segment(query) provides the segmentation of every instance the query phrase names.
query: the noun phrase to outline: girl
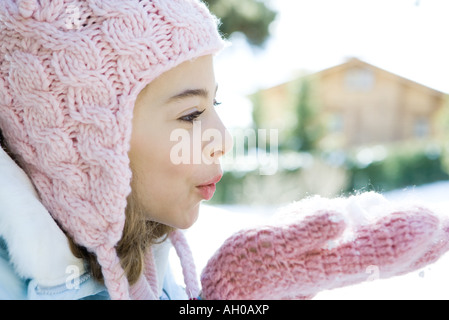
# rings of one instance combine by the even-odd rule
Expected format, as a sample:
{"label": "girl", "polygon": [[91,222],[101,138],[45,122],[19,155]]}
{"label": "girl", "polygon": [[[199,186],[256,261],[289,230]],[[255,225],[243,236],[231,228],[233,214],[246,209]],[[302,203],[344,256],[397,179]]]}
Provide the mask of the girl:
{"label": "girl", "polygon": [[[15,269],[10,271],[32,281],[21,285],[19,297],[40,298],[68,298],[103,297],[105,293],[114,299],[161,297],[167,261],[167,245],[155,250],[152,245],[163,241],[173,228],[187,228],[195,222],[202,199],[211,197],[212,191],[221,176],[220,166],[215,163],[175,165],[170,161],[170,150],[177,142],[170,142],[171,131],[181,129],[193,133],[193,121],[201,117],[202,131],[212,127],[226,137],[226,132],[214,109],[216,86],[212,65],[212,56],[223,48],[224,43],[217,30],[217,22],[203,3],[195,0],[65,1],[1,1],[0,8],[1,75],[0,80],[0,125],[7,148],[31,179],[43,204],[64,232],[63,237],[53,224],[55,236],[48,231],[51,226],[36,223],[37,215],[32,211],[29,217],[17,217],[18,207],[2,215],[3,220],[4,256],[8,252]],[[216,160],[227,151],[223,142],[217,140],[203,144],[208,157]],[[74,276],[77,290],[64,290],[68,276]],[[157,255],[157,265],[153,266],[153,255]],[[70,248],[63,239],[66,235],[69,240]],[[170,292],[169,297],[174,298],[177,294]]]}
{"label": "girl", "polygon": [[[196,221],[201,201],[210,199],[222,174],[218,160],[231,148],[231,139],[215,111],[217,86],[213,70],[213,56],[225,46],[217,30],[217,21],[199,0],[5,0],[0,3],[0,125],[3,136],[0,157],[0,294],[3,299],[163,299],[197,298],[200,294],[191,254],[180,230],[188,228]],[[268,298],[311,297],[318,290],[363,281],[364,264],[347,266],[348,245],[339,244],[325,250],[324,244],[340,236],[347,224],[332,203],[321,208],[315,207],[307,218],[281,225],[245,231],[229,239],[212,259],[202,276],[203,298]],[[359,250],[358,260],[373,256],[373,244],[389,248],[402,244],[401,249],[373,258],[368,262],[389,271],[388,276],[407,271],[434,260],[446,250],[446,234],[438,219],[426,210],[413,208],[369,224],[355,233],[369,242],[354,240],[352,250]],[[173,281],[168,270],[167,261],[170,244],[174,245],[183,265],[186,285],[186,295]],[[336,269],[323,268],[319,274],[309,261],[317,256],[328,265],[338,265]],[[281,281],[278,274],[295,274]],[[306,211],[297,206],[286,211]],[[437,237],[439,246],[432,245]]]}

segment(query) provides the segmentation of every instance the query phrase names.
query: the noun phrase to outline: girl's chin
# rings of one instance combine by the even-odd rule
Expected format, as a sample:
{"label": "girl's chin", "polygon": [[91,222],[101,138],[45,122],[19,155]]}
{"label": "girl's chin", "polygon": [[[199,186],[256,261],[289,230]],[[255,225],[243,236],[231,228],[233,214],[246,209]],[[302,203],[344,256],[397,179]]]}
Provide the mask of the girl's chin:
{"label": "girl's chin", "polygon": [[177,229],[185,230],[188,229],[194,225],[198,219],[199,215],[199,211],[201,203],[196,204],[193,208],[188,209],[180,214],[179,219],[172,225],[171,226]]}

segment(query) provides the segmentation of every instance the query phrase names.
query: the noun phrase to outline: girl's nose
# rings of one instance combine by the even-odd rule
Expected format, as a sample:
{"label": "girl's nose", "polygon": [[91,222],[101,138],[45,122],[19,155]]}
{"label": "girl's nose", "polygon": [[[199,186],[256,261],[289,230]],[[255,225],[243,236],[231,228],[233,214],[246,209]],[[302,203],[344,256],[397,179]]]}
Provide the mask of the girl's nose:
{"label": "girl's nose", "polygon": [[209,142],[204,148],[203,151],[204,156],[206,157],[208,161],[216,162],[223,156],[231,150],[233,146],[233,137],[225,127],[219,119],[219,125],[205,131],[204,133],[205,137]]}

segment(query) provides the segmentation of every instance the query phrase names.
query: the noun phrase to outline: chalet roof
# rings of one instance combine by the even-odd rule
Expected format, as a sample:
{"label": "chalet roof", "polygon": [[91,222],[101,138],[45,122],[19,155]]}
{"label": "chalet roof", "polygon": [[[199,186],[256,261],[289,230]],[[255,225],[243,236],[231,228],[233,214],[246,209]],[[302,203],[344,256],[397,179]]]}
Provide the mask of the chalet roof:
{"label": "chalet roof", "polygon": [[430,94],[436,95],[438,96],[445,95],[445,93],[435,89],[429,87],[386,70],[379,67],[366,62],[357,58],[350,58],[345,62],[341,64],[319,71],[315,73],[310,74],[311,76],[316,75],[323,75],[328,74],[355,67],[363,67],[368,68],[372,70],[376,70],[389,75],[395,78],[399,81],[409,86],[426,90]]}
{"label": "chalet roof", "polygon": [[340,71],[354,67],[363,67],[368,68],[379,71],[385,74],[387,74],[408,86],[427,91],[429,94],[437,96],[443,96],[447,94],[440,91],[429,87],[419,83],[386,70],[366,62],[360,59],[356,58],[350,58],[345,62],[341,64],[327,68],[317,72],[297,77],[289,81],[267,88],[260,90],[263,91],[270,90],[278,88],[290,83],[297,81],[305,77],[325,75]]}

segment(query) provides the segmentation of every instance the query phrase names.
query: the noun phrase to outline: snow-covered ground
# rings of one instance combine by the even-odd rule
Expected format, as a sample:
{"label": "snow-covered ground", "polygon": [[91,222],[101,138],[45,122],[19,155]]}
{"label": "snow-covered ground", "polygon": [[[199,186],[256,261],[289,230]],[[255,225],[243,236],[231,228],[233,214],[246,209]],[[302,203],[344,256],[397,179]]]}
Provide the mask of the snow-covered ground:
{"label": "snow-covered ground", "polygon": [[[315,299],[421,299],[449,299],[449,252],[437,262],[422,269],[403,276],[367,282],[343,288],[320,292]],[[198,222],[190,229],[185,232],[192,250],[197,267],[198,273],[203,269],[208,260],[219,247],[224,240],[235,232],[242,229],[267,222],[279,207],[272,207],[220,206],[213,206],[203,205]],[[440,182],[429,185],[386,193],[385,196],[392,201],[414,203],[421,203],[441,214],[449,214],[449,182]],[[173,249],[170,255],[172,268],[178,281],[182,281],[179,264]],[[368,273],[367,279],[371,277]]]}

